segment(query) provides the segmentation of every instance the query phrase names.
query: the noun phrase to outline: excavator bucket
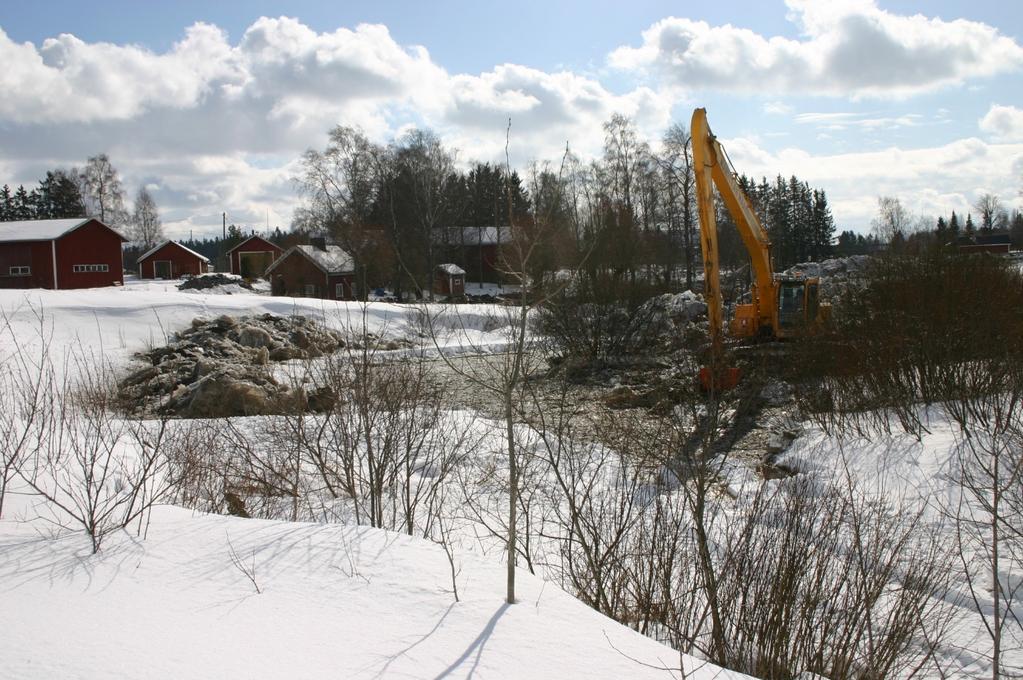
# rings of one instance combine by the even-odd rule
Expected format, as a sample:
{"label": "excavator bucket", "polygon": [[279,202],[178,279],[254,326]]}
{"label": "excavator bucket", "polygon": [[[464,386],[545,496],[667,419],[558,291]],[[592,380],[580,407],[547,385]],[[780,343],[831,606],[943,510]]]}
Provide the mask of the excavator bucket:
{"label": "excavator bucket", "polygon": [[708,366],[700,367],[699,374],[699,379],[702,389],[706,392],[720,393],[733,389],[738,383],[741,376],[740,369],[736,367],[726,367],[715,370]]}

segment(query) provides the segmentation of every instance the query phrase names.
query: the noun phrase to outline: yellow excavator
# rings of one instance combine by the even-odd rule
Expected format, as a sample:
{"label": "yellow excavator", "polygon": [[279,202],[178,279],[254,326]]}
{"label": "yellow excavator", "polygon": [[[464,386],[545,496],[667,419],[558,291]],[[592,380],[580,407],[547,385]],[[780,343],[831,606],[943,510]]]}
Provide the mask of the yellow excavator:
{"label": "yellow excavator", "polygon": [[708,308],[711,342],[711,358],[708,366],[701,368],[700,381],[705,389],[719,391],[734,387],[739,378],[738,369],[723,366],[723,303],[720,287],[718,237],[713,197],[714,185],[735,222],[750,259],[753,278],[748,303],[737,305],[728,327],[731,337],[742,339],[787,339],[811,331],[830,316],[830,306],[819,301],[819,278],[800,275],[783,275],[774,273],[769,238],[737,180],[736,174],[723,148],[711,131],[707,121],[706,109],[700,107],[694,111],[691,122],[692,144],[704,269],[704,294]]}

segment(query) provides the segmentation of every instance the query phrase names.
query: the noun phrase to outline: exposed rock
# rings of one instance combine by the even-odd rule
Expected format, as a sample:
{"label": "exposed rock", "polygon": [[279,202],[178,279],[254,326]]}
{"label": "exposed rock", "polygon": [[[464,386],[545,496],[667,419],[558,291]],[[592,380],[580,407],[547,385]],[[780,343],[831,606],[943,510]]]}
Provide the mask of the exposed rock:
{"label": "exposed rock", "polygon": [[[137,412],[153,411],[187,417],[214,417],[271,413],[296,408],[296,397],[274,379],[268,368],[272,362],[314,358],[334,352],[346,345],[341,334],[323,327],[303,316],[283,317],[265,314],[239,319],[224,315],[214,320],[199,317],[174,337],[167,346],[154,349],[138,356],[146,365],[131,374],[120,383],[121,401]],[[332,394],[314,391],[311,403],[306,406],[306,397],[302,394],[300,408],[327,409],[333,404]]]}
{"label": "exposed rock", "polygon": [[244,499],[234,492],[226,491],[224,497],[227,504],[227,509],[229,514],[235,516],[245,518],[250,518],[250,515],[247,510]]}
{"label": "exposed rock", "polygon": [[271,335],[264,329],[253,326],[245,326],[240,331],[238,335],[238,343],[246,347],[257,348],[264,348],[269,346],[272,341]]}
{"label": "exposed rock", "polygon": [[337,396],[331,388],[327,387],[319,387],[310,391],[307,396],[307,407],[309,411],[316,412],[324,412],[332,410],[337,402]]}
{"label": "exposed rock", "polygon": [[259,415],[270,412],[269,403],[271,396],[267,389],[247,381],[237,379],[227,373],[219,373],[202,378],[190,391],[190,397],[180,413],[186,417],[199,418],[234,416]]}

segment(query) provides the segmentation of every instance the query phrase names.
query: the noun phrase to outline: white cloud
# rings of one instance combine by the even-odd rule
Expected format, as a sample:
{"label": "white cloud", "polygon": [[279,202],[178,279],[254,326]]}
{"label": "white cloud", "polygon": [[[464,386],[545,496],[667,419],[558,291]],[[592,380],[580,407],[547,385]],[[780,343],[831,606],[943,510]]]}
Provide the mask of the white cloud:
{"label": "white cloud", "polygon": [[998,140],[1005,141],[1023,141],[1023,110],[1012,106],[992,105],[984,117],[980,119],[979,124],[980,129]]}
{"label": "white cloud", "polygon": [[975,138],[963,139],[936,147],[907,150],[892,147],[877,151],[814,156],[801,149],[792,147],[771,153],[746,137],[723,141],[737,170],[749,176],[795,176],[825,190],[839,228],[866,228],[876,211],[876,198],[880,195],[898,196],[908,209],[919,214],[935,215],[970,211],[975,198],[982,193],[992,193],[1001,197],[1007,204],[1016,205],[1019,179],[1018,168],[1023,161],[1023,144],[991,144]]}
{"label": "white cloud", "polygon": [[766,114],[775,115],[787,115],[793,111],[793,107],[781,101],[772,101],[764,103],[763,110]]}
{"label": "white cloud", "polygon": [[851,128],[866,130],[891,129],[918,126],[924,117],[919,114],[906,114],[899,116],[878,116],[868,113],[840,112],[806,112],[795,115],[795,122],[802,124],[809,124],[821,129],[839,131]]}
{"label": "white cloud", "polygon": [[614,94],[594,79],[569,72],[551,73],[508,63],[479,74],[451,74],[434,62],[425,47],[398,45],[384,25],[366,25],[319,33],[293,18],[263,18],[257,19],[234,45],[219,28],[199,22],[186,30],[183,39],[163,54],[137,46],[86,42],[65,33],[38,46],[15,43],[0,29],[0,89],[5,95],[0,101],[0,153],[15,170],[3,180],[31,183],[49,167],[82,163],[90,155],[107,151],[130,187],[151,183],[171,230],[197,227],[195,220],[214,220],[226,209],[239,220],[257,216],[262,223],[268,209],[286,224],[298,199],[288,178],[296,174],[292,163],[306,148],[324,145],[327,131],[337,123],[360,126],[373,138],[384,142],[412,124],[434,127],[448,144],[461,149],[463,159],[503,160],[505,130],[510,117],[512,163],[559,158],[566,142],[585,155],[599,151],[603,136],[601,124],[617,111],[634,117],[641,131],[654,135],[668,124],[673,99],[645,87]]}
{"label": "white cloud", "polygon": [[[503,160],[505,125],[511,117],[511,162],[520,167],[531,159],[559,160],[566,142],[583,157],[599,154],[603,139],[602,125],[614,112],[633,116],[641,135],[654,142],[669,122],[678,91],[670,87],[612,91],[594,78],[566,71],[551,72],[505,63],[478,74],[448,73],[423,47],[399,45],[382,25],[367,25],[320,33],[292,18],[261,18],[233,43],[218,27],[196,23],[165,53],[155,53],[140,46],[87,43],[67,33],[37,45],[15,43],[0,29],[0,92],[0,182],[35,184],[47,169],[83,163],[88,156],[106,151],[122,173],[130,195],[136,186],[150,186],[171,235],[219,231],[222,210],[232,222],[262,226],[269,211],[271,226],[286,226],[298,201],[292,182],[302,150],[325,145],[327,130],[339,123],[362,126],[372,138],[383,142],[412,125],[431,126],[466,160]],[[647,32],[643,47],[614,57],[637,68],[660,68],[668,57],[680,58],[670,84],[689,79],[727,89],[782,86],[777,95],[805,86],[815,92],[836,76],[835,89],[853,83],[856,93],[916,91],[1020,64],[1017,44],[982,24],[896,17],[861,3],[790,5],[805,35],[799,41],[763,37],[745,30],[688,23],[689,38],[679,32],[679,20],[666,20]],[[956,205],[957,197],[981,186],[1008,199],[1015,195],[1021,151],[1018,145],[966,140],[930,150],[816,157],[794,148],[771,154],[750,140],[732,140],[728,148],[740,170],[749,174],[795,174],[828,191],[840,221],[868,221],[877,194],[903,192],[907,204],[915,194]],[[876,36],[893,32],[905,43],[901,61],[888,57],[896,74],[888,81],[841,73],[842,40],[858,35],[847,27],[867,18]],[[803,113],[795,118],[825,134],[844,128],[917,124],[913,116]],[[999,141],[1020,140],[1017,109],[994,106],[980,126]],[[946,40],[944,70],[925,69],[923,56],[937,34]],[[763,104],[765,113],[788,115],[793,111],[782,99]],[[982,39],[987,52],[978,55],[963,46]],[[924,76],[915,81],[904,76],[912,63]]]}
{"label": "white cloud", "polygon": [[650,73],[669,86],[686,89],[702,88],[727,91],[826,95],[845,97],[870,97],[907,96],[1017,69],[1023,64],[1023,47],[988,24],[960,19],[949,21],[917,15],[901,16],[882,10],[871,0],[824,2],[817,0],[787,0],[790,18],[801,30],[801,38],[767,37],[733,25],[712,26],[702,21],[674,17],[661,20],[644,32],[640,47],[622,46],[610,54],[609,63],[618,69]]}

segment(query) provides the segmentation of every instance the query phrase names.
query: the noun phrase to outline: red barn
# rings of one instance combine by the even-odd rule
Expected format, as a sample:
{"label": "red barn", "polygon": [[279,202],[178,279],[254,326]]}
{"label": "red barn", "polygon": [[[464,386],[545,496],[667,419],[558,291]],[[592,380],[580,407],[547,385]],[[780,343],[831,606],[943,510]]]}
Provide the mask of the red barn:
{"label": "red barn", "polygon": [[313,245],[296,245],[289,249],[267,269],[266,275],[271,281],[273,295],[295,297],[311,297],[334,300],[355,299],[354,280],[354,262],[348,253],[336,245],[325,245],[322,240],[315,239]]}
{"label": "red barn", "polygon": [[128,239],[96,218],[72,218],[67,219],[0,222],[0,288],[29,288],[72,289],[123,284],[122,245]]}
{"label": "red barn", "polygon": [[257,235],[253,235],[231,248],[228,252],[230,273],[247,278],[263,277],[269,266],[282,255],[283,249],[271,242]]}
{"label": "red barn", "polygon": [[174,241],[167,240],[151,249],[138,258],[138,264],[139,278],[146,279],[158,278],[167,279],[174,279],[189,275],[193,276],[205,273],[208,269],[209,259],[193,251]]}

